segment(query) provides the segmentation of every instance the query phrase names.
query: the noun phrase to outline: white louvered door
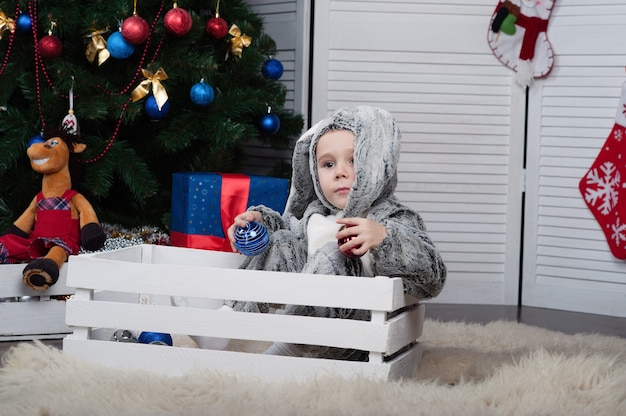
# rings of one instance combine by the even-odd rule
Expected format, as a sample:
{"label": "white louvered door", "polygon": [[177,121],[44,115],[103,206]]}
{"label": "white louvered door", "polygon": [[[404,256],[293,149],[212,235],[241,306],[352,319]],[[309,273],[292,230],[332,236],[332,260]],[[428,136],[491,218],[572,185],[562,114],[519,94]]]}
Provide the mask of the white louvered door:
{"label": "white louvered door", "polygon": [[601,231],[578,191],[578,183],[597,155],[612,126],[622,82],[626,79],[626,3],[622,0],[556,0],[547,33],[555,51],[555,65],[549,76],[530,87],[527,107],[525,91],[514,81],[514,73],[497,61],[488,46],[486,37],[490,18],[498,2],[490,0],[442,1],[422,0],[316,0],[313,54],[312,122],[320,119],[338,107],[365,104],[384,106],[397,117],[403,136],[398,197],[421,213],[450,270],[446,288],[433,302],[492,304],[517,304],[519,296],[524,305],[620,316],[626,316],[626,262],[613,259]]}
{"label": "white louvered door", "polygon": [[426,222],[429,233],[441,251],[449,271],[447,286],[435,302],[498,304],[518,304],[521,213],[524,105],[525,97],[521,88],[512,88],[512,73],[495,59],[486,41],[490,17],[497,3],[483,0],[451,1],[341,1],[317,0],[315,6],[312,121],[318,120],[339,107],[366,104],[387,108],[397,118],[403,137],[399,182],[397,194],[403,202],[420,212]]}
{"label": "white louvered door", "polygon": [[558,1],[550,22],[549,35],[557,56],[557,67],[548,77],[532,86],[529,96],[528,139],[528,174],[522,300],[525,305],[626,317],[626,261],[613,258],[601,228],[586,205],[577,185],[594,162],[613,126],[623,83],[626,79],[626,24],[626,4],[622,1],[604,1],[599,4],[592,0],[573,1]]}

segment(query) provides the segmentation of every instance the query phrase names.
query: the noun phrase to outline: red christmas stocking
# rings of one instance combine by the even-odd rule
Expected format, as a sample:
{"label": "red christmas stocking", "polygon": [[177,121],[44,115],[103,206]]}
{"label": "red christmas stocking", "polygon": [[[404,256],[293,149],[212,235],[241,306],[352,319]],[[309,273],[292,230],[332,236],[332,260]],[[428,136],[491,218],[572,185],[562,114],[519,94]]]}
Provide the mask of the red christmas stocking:
{"label": "red christmas stocking", "polygon": [[489,46],[499,61],[516,72],[518,83],[525,87],[532,84],[533,79],[547,76],[551,70],[554,62],[554,54],[547,36],[548,23],[555,0],[501,0],[496,7],[491,19],[488,37]]}
{"label": "red christmas stocking", "polygon": [[[622,91],[614,125],[598,156],[589,170],[579,183],[579,188],[587,205],[602,228],[612,253],[617,259],[626,259],[626,183],[621,180],[626,177],[626,81],[622,86]],[[624,158],[621,156],[624,151]]]}

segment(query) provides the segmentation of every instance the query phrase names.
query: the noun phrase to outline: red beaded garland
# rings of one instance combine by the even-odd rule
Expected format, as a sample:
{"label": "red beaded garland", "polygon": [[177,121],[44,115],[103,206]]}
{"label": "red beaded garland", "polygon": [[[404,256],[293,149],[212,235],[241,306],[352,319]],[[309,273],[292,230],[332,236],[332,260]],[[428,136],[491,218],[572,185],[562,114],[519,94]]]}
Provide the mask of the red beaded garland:
{"label": "red beaded garland", "polygon": [[[46,70],[38,48],[36,46],[35,51],[35,82],[37,102],[40,120],[42,127],[47,126],[43,114],[43,106],[41,100],[41,90],[40,69],[51,89],[55,88]],[[32,21],[32,32],[34,45],[38,45],[37,36],[37,15],[36,0],[31,3],[28,3],[29,11]]]}
{"label": "red beaded garland", "polygon": [[[107,142],[106,146],[99,155],[91,159],[81,162],[87,164],[93,163],[101,159],[109,150],[113,145],[117,137],[118,136],[124,113],[129,104],[133,101],[130,97],[127,102],[122,106],[115,129],[111,137]],[[145,46],[136,71],[130,82],[118,93],[110,92],[100,85],[95,86],[110,95],[124,95],[133,87],[140,74],[145,62],[150,41],[149,39]],[[164,5],[163,1],[150,27],[150,32],[152,32],[161,16]],[[160,52],[164,38],[162,37],[153,54],[150,63],[154,62]]]}

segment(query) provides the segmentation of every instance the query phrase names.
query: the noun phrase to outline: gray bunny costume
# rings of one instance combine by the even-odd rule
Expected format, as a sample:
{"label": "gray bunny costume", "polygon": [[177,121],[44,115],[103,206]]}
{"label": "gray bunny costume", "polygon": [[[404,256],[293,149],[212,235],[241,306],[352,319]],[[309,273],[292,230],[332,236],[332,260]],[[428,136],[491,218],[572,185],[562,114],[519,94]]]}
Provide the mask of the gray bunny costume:
{"label": "gray bunny costume", "polygon": [[[388,234],[379,246],[368,253],[371,257],[374,275],[383,275],[403,278],[405,293],[424,299],[435,297],[442,291],[446,277],[446,268],[438,251],[426,233],[424,224],[418,213],[398,202],[394,194],[397,183],[397,168],[400,152],[400,132],[392,115],[383,109],[366,106],[340,109],[308,130],[297,142],[293,154],[292,188],[285,213],[282,215],[264,206],[253,206],[247,209],[260,212],[271,236],[269,249],[260,255],[246,259],[242,267],[249,269],[339,275],[363,276],[363,267],[360,259],[348,258],[339,252],[336,240],[330,241],[312,253],[307,252],[307,225],[312,214],[335,215],[345,217],[366,217],[385,226]],[[321,190],[317,174],[316,149],[319,138],[325,133],[334,130],[348,130],[355,135],[354,163],[355,179],[344,210],[340,210],[327,201]],[[369,319],[368,311],[289,305],[286,313],[357,319]],[[309,348],[309,355],[331,355],[335,358],[358,359],[351,351],[322,351]],[[267,312],[268,305],[234,302],[235,310]]]}

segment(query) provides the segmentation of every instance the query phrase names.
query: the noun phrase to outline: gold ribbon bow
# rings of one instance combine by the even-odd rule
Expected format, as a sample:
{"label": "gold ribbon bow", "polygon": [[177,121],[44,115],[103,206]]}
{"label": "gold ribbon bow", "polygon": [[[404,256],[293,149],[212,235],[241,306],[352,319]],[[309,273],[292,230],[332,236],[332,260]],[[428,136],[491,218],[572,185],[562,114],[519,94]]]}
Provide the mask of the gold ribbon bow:
{"label": "gold ribbon bow", "polygon": [[102,35],[108,30],[94,30],[91,34],[86,37],[91,38],[91,42],[88,43],[85,53],[87,59],[91,64],[98,58],[98,66],[102,65],[110,56],[110,53],[107,48],[107,44]]}
{"label": "gold ribbon bow", "polygon": [[0,38],[1,40],[4,33],[4,32],[9,31],[12,33],[16,32],[15,31],[15,23],[13,19],[9,18],[8,19],[4,13],[5,12],[0,11]]}
{"label": "gold ribbon bow", "polygon": [[163,68],[159,68],[154,74],[146,69],[142,69],[142,73],[146,79],[141,82],[132,92],[132,101],[135,102],[145,97],[150,91],[150,87],[152,88],[152,92],[155,98],[159,111],[160,111],[162,107],[168,100],[168,96],[166,91],[160,81],[166,80],[168,78]]}
{"label": "gold ribbon bow", "polygon": [[229,30],[229,34],[233,36],[230,41],[231,43],[231,53],[236,56],[240,58],[242,54],[243,47],[247,47],[251,44],[252,38],[246,35],[247,34],[242,34],[240,30],[237,25],[233,24]]}

